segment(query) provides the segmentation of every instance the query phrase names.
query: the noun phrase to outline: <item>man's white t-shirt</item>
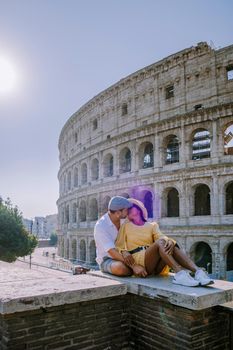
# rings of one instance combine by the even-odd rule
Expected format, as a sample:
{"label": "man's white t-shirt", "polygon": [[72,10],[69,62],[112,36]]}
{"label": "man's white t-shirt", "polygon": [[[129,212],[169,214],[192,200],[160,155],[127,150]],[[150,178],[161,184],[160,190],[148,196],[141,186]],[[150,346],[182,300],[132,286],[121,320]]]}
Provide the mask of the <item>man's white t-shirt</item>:
{"label": "man's white t-shirt", "polygon": [[97,255],[96,260],[99,265],[102,263],[104,257],[111,257],[108,253],[109,250],[115,248],[115,241],[117,237],[118,233],[118,231],[116,227],[111,220],[108,213],[106,213],[98,220],[95,226],[94,231],[94,237],[96,245],[96,249]]}

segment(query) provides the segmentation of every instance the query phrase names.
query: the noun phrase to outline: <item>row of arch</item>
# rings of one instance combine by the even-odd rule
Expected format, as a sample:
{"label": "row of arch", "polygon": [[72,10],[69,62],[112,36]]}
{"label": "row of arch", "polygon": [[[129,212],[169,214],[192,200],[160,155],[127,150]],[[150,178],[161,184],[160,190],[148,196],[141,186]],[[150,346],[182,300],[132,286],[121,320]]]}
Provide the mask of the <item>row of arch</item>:
{"label": "row of arch", "polygon": [[[85,199],[81,199],[78,206],[76,202],[72,204],[72,208],[70,208],[70,204],[66,204],[66,206],[62,208],[61,215],[61,224],[73,222],[74,223],[87,221],[87,217],[91,221],[96,221],[101,214],[107,212],[108,204],[110,200],[110,196],[106,196],[99,204],[96,198],[91,198],[88,204]],[[194,186],[193,193],[193,206],[191,215],[198,216],[207,215],[211,215],[211,192],[209,187],[205,184],[199,184]],[[162,197],[162,210],[161,217],[180,217],[180,195],[178,191],[175,187],[171,187],[164,190]],[[225,215],[233,215],[233,181],[231,181],[225,185]],[[140,200],[142,200],[147,209],[149,218],[153,218],[154,197],[151,191],[145,190],[142,195],[137,198],[137,195],[134,197]],[[123,193],[122,196],[129,198],[129,193]]]}
{"label": "row of arch", "polygon": [[[213,253],[211,248],[209,244],[205,242],[201,241],[196,243],[191,247],[190,251],[190,255],[193,260],[196,264],[196,265],[200,267],[204,267],[209,273],[213,273]],[[226,272],[231,271],[233,272],[233,242],[231,242],[228,246],[226,250],[226,254],[224,254],[226,259]]]}
{"label": "row of arch", "polygon": [[[95,241],[92,239],[88,247],[85,239],[81,239],[79,243],[78,243],[76,238],[71,239],[71,240],[67,239],[66,242],[64,238],[63,237],[60,242],[60,256],[71,260],[78,261],[81,263],[85,263],[87,262],[91,264],[96,264],[96,248]],[[88,255],[88,251],[89,249],[89,253]],[[89,257],[87,260],[87,256]]]}
{"label": "row of arch", "polygon": [[[78,245],[77,238],[68,239],[62,238],[60,242],[60,255],[66,258],[84,263],[96,264],[96,250],[95,241],[92,239],[88,247],[85,239],[81,239]],[[203,241],[194,243],[191,248],[189,253],[194,262],[200,267],[205,268],[209,273],[213,273],[213,253],[211,248],[209,244]],[[233,242],[228,244],[226,250],[226,254],[224,254],[226,258],[226,271],[233,271]],[[89,248],[89,254],[87,260],[87,251]]]}
{"label": "row of arch", "polygon": [[[210,132],[206,129],[202,129],[198,128],[193,132],[191,146],[191,160],[199,160],[211,157],[211,137]],[[73,170],[63,175],[61,182],[61,192],[71,191],[72,186],[77,188],[80,184],[83,185],[88,183],[88,171],[87,162],[82,162],[80,170],[80,179],[79,176],[79,170],[77,166]],[[176,135],[170,135],[165,138],[163,148],[163,160],[164,164],[171,164],[179,162],[180,158],[180,141]],[[150,142],[143,142],[139,147],[139,169],[148,168],[152,168],[154,165],[154,145]],[[119,174],[123,173],[130,172],[132,167],[132,153],[129,147],[125,147],[120,151],[119,158]],[[224,155],[233,155],[233,122],[225,128],[223,137],[224,139]],[[109,177],[113,176],[115,172],[114,167],[114,156],[109,152],[104,158],[102,163],[103,171],[103,177]],[[94,158],[91,162],[90,171],[91,175],[90,180],[94,181],[99,179],[100,175],[100,164],[98,159]]]}

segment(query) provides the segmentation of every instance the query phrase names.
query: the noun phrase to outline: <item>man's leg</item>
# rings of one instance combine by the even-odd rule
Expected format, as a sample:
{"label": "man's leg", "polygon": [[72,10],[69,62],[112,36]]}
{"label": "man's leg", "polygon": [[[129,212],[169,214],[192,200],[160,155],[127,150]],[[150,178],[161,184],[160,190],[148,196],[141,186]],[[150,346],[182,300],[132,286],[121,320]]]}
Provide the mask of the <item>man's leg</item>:
{"label": "man's leg", "polygon": [[119,276],[129,276],[133,274],[132,270],[123,263],[123,262],[111,259],[112,258],[105,258],[100,267],[101,271],[103,272],[107,272],[107,273]]}
{"label": "man's leg", "polygon": [[113,260],[111,264],[111,272],[113,275],[122,276],[128,276],[132,275],[132,270],[123,263],[124,262]]}

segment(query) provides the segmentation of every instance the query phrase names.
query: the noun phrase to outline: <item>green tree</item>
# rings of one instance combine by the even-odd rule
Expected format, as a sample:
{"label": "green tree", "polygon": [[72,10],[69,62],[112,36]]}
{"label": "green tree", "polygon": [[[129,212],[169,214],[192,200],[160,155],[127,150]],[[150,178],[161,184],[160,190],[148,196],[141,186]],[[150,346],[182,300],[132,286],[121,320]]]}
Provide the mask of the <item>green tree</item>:
{"label": "green tree", "polygon": [[31,254],[34,250],[38,243],[37,238],[29,233],[24,227],[22,219],[22,215],[17,206],[13,206],[9,198],[5,202],[0,197],[0,260],[11,262],[16,261],[17,257],[24,256]]}
{"label": "green tree", "polygon": [[51,232],[50,239],[50,244],[51,246],[55,246],[57,243],[57,238],[58,240],[57,235],[54,231],[52,234]]}

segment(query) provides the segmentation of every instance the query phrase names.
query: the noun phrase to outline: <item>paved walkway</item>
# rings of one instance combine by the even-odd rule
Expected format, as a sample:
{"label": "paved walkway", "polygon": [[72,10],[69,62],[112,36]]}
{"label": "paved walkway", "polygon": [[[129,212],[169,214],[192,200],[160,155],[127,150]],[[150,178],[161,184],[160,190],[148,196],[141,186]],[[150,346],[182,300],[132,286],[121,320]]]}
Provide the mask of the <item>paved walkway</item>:
{"label": "paved walkway", "polygon": [[[38,269],[39,267],[44,268],[44,267],[51,268],[53,267],[55,269],[60,270],[64,272],[72,273],[72,269],[73,265],[72,263],[64,259],[60,258],[57,254],[57,248],[53,247],[45,247],[41,248],[36,248],[34,252],[32,253],[31,258],[31,269]],[[18,266],[24,266],[29,269],[30,267],[30,256],[25,256],[27,257],[21,257],[17,260],[16,264],[18,264]]]}

